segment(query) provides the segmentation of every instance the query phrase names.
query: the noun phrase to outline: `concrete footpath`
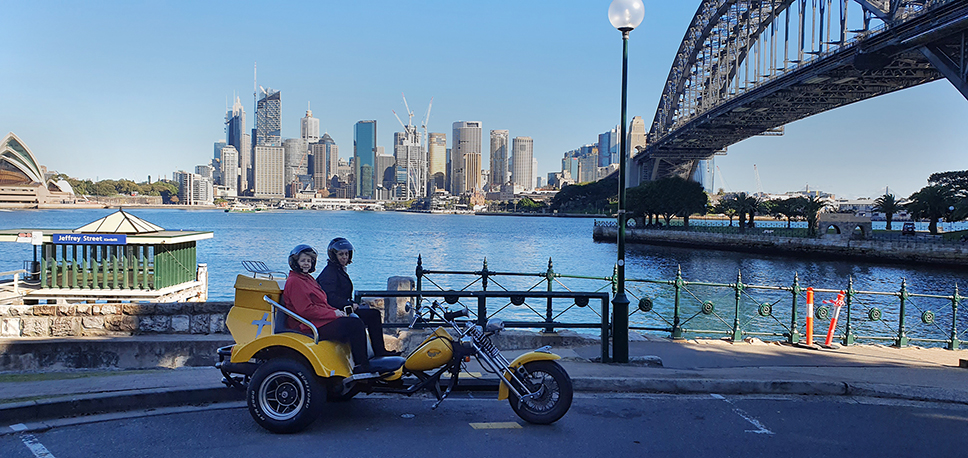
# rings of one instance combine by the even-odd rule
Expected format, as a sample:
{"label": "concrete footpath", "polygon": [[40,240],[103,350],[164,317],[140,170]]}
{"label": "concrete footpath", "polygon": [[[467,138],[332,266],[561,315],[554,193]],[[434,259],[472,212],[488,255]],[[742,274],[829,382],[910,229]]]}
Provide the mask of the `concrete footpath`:
{"label": "concrete footpath", "polygon": [[[968,368],[960,367],[968,357],[968,350],[949,351],[944,349],[915,347],[897,348],[875,345],[858,345],[833,349],[810,348],[749,339],[735,343],[723,340],[688,340],[674,342],[666,339],[643,338],[630,343],[630,364],[604,364],[593,361],[600,355],[600,345],[586,345],[552,349],[559,355],[578,392],[593,392],[756,394],[845,395],[968,404]],[[0,374],[0,435],[44,427],[45,420],[105,413],[243,401],[243,393],[222,385],[220,372],[213,367],[187,367],[175,369],[106,370],[80,370],[61,372]],[[525,351],[504,351],[510,359]]]}

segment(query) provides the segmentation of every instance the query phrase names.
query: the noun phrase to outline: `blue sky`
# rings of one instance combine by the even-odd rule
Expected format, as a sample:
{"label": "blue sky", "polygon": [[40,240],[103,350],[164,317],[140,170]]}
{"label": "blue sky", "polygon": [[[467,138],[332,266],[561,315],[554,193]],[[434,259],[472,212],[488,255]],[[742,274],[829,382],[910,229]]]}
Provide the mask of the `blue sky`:
{"label": "blue sky", "polygon": [[[79,178],[130,178],[140,182],[210,161],[213,141],[224,137],[223,115],[234,93],[240,95],[251,128],[253,120],[253,63],[258,63],[258,84],[283,91],[283,137],[297,137],[307,104],[340,147],[343,158],[352,155],[353,123],[365,119],[378,120],[378,143],[391,151],[393,132],[400,129],[390,110],[405,116],[401,93],[405,93],[416,122],[422,121],[433,96],[429,131],[450,133],[454,120],[482,121],[486,136],[490,129],[509,129],[511,136],[532,136],[540,177],[559,169],[563,152],[597,141],[597,135],[619,122],[621,35],[607,22],[608,1],[519,2],[387,1],[350,2],[140,1],[51,2],[4,1],[4,37],[0,42],[0,131],[17,133],[46,167]],[[968,169],[968,101],[944,80],[849,106],[788,125],[783,137],[758,137],[730,147],[727,156],[717,158],[717,186],[730,191],[757,191],[753,163],[757,166],[763,191],[784,192],[811,187],[847,197],[878,196],[887,187],[904,197],[924,186],[931,172]],[[671,62],[699,1],[664,2],[645,0],[647,16],[630,40],[629,116],[640,115],[650,124]]]}

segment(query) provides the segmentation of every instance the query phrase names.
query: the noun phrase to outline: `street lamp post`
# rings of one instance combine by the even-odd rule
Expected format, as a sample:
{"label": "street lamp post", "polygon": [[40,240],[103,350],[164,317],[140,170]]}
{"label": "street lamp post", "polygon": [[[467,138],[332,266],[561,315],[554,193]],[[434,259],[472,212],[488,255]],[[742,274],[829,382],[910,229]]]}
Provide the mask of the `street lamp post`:
{"label": "street lamp post", "polygon": [[639,25],[644,17],[644,6],[641,0],[613,0],[608,11],[609,22],[622,33],[623,45],[623,61],[621,107],[619,179],[618,228],[617,290],[613,299],[613,361],[626,364],[629,360],[628,347],[628,318],[629,302],[625,290],[625,279],[626,179],[627,145],[626,122],[628,57],[628,34]]}

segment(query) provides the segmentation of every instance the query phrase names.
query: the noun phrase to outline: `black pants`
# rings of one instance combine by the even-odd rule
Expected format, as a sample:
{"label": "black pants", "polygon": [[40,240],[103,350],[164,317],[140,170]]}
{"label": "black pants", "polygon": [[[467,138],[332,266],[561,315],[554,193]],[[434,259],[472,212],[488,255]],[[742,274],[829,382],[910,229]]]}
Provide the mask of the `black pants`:
{"label": "black pants", "polygon": [[360,317],[341,317],[321,327],[317,328],[320,340],[332,340],[349,343],[355,364],[362,364],[368,360],[366,348],[366,336],[364,329],[369,332],[373,352],[376,357],[382,356],[385,352],[381,313],[376,309],[360,308],[355,313]]}

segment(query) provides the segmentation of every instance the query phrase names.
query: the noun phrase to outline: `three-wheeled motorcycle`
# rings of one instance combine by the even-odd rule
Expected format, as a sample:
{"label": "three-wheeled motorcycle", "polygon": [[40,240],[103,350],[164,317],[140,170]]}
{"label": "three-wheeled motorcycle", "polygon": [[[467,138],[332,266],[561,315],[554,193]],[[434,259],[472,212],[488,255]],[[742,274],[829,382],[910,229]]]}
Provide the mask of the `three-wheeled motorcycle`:
{"label": "three-wheeled motorcycle", "polygon": [[[550,424],[561,418],[570,408],[573,395],[572,383],[566,371],[554,360],[561,359],[545,347],[524,354],[509,362],[490,339],[503,329],[503,321],[493,318],[483,327],[459,318],[468,316],[467,309],[451,311],[436,301],[426,307],[416,303],[410,328],[419,320],[444,323],[431,332],[426,339],[405,357],[382,357],[370,359],[371,373],[353,374],[354,365],[348,343],[320,340],[314,326],[281,303],[283,281],[255,276],[238,275],[235,286],[236,294],[235,303],[225,320],[236,344],[218,349],[219,362],[215,365],[221,370],[225,385],[246,391],[247,404],[251,415],[260,426],[275,433],[293,433],[305,428],[319,416],[324,402],[348,400],[360,392],[380,392],[410,395],[427,389],[436,396],[435,408],[453,391],[466,364],[474,356],[485,371],[499,375],[498,400],[508,399],[514,412],[527,422],[538,424]],[[308,334],[287,327],[287,316],[307,325],[313,332]]]}

